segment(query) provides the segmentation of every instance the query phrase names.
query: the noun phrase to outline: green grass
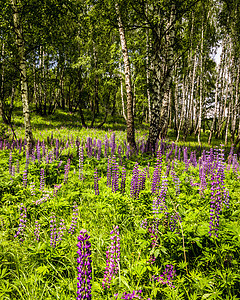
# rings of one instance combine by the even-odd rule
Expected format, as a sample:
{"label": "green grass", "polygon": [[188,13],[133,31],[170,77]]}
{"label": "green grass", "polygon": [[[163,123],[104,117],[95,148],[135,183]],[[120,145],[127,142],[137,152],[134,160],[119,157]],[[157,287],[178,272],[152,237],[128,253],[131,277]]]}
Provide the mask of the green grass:
{"label": "green grass", "polygon": [[[75,142],[76,138],[85,143],[87,137],[106,139],[104,135],[111,136],[115,130],[117,143],[123,145],[123,141],[126,137],[126,131],[114,129],[125,127],[124,123],[108,123],[110,130],[82,129],[76,116],[59,111],[54,116],[42,117],[33,115],[32,122],[35,139],[44,140],[49,152],[54,152],[53,146],[45,140],[49,137],[63,139],[65,145],[68,138],[75,141],[66,149],[62,149],[59,159],[47,164],[44,157],[40,162],[30,163],[28,170],[28,184],[25,189],[22,184],[23,172],[26,166],[26,154],[15,149],[12,153],[12,163],[16,168],[17,160],[20,164],[20,172],[10,177],[9,170],[9,150],[0,150],[0,299],[23,300],[42,299],[76,299],[77,281],[77,236],[82,228],[86,229],[90,235],[92,254],[92,289],[93,299],[115,299],[114,294],[126,292],[130,293],[134,290],[143,290],[142,299],[178,300],[193,299],[199,300],[208,299],[239,299],[240,281],[239,271],[240,265],[239,255],[240,251],[240,191],[239,170],[225,169],[224,183],[230,197],[229,208],[225,204],[220,215],[219,238],[209,237],[209,215],[212,182],[211,175],[206,175],[207,186],[201,194],[197,185],[191,183],[200,183],[199,166],[186,168],[184,163],[173,159],[173,154],[169,161],[163,155],[162,176],[170,166],[180,181],[180,195],[176,194],[176,189],[173,173],[167,174],[168,186],[165,205],[168,211],[167,215],[159,211],[160,219],[157,246],[153,248],[149,229],[155,220],[152,213],[152,206],[156,196],[151,192],[152,178],[156,162],[156,157],[139,154],[129,158],[115,156],[119,166],[119,173],[121,179],[122,164],[127,168],[126,193],[114,192],[107,185],[107,158],[102,156],[100,160],[87,156],[84,146],[84,163],[83,170],[84,180],[79,180],[78,174],[79,162]],[[120,225],[121,250],[120,273],[113,279],[110,290],[103,290],[102,285],[106,263],[106,251],[111,242],[110,235],[113,225]],[[50,215],[55,214],[58,225],[62,217],[68,230],[72,221],[72,205],[77,202],[79,213],[76,231],[73,235],[66,233],[55,249],[50,246]],[[133,169],[137,160],[141,172],[149,165],[150,177],[146,179],[145,189],[140,192],[139,198],[130,197]],[[177,275],[173,281],[175,289],[151,279],[154,275],[161,276],[167,263],[173,265]],[[19,208],[22,202],[27,208],[27,225],[22,244],[14,236],[18,228],[20,215]],[[51,197],[37,206],[36,201],[43,198],[44,194],[40,189],[40,171],[43,167],[45,173],[46,185],[45,190]],[[20,112],[13,117],[17,135],[25,136]],[[177,211],[181,217],[181,222],[177,221],[175,232],[170,230],[171,216]],[[98,169],[100,195],[96,196],[94,190],[94,171]],[[41,224],[40,241],[35,240],[34,233],[36,220]],[[143,138],[148,132],[138,124],[136,132],[137,139]],[[67,182],[64,183],[64,170],[70,156],[71,166]],[[199,147],[191,136],[186,144],[179,142],[181,146]],[[54,185],[62,185],[56,197],[52,196]],[[31,196],[30,182],[35,182],[36,194]],[[147,218],[149,226],[145,229],[140,225]],[[170,141],[174,139],[172,130],[169,134]],[[202,139],[206,147],[207,134]],[[155,261],[152,265],[149,260],[155,256]]]}

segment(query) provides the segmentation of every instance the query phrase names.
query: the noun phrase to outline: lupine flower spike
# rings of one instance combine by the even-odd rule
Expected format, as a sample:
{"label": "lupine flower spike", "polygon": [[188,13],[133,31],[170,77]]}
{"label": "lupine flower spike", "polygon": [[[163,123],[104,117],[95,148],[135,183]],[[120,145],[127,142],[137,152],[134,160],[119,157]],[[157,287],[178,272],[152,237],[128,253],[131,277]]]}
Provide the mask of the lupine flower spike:
{"label": "lupine flower spike", "polygon": [[19,226],[17,232],[14,237],[16,238],[19,237],[20,242],[23,242],[24,238],[24,232],[26,227],[27,217],[27,212],[26,208],[23,204],[22,202],[20,205],[20,211]]}
{"label": "lupine flower spike", "polygon": [[51,247],[55,248],[56,246],[57,233],[56,224],[56,219],[55,215],[52,215],[50,218],[50,243]]}
{"label": "lupine flower spike", "polygon": [[[128,300],[137,299],[142,299],[141,296],[142,291],[140,290],[136,291],[134,291],[131,293],[124,292],[121,298],[122,299]],[[113,295],[116,297],[117,300],[118,294]]]}
{"label": "lupine flower spike", "polygon": [[78,275],[77,280],[78,278],[77,289],[77,300],[87,299],[90,300],[92,299],[91,290],[91,281],[92,277],[91,276],[92,271],[91,262],[92,264],[91,255],[91,244],[89,241],[90,236],[88,235],[86,230],[82,229],[79,234],[78,239],[79,243],[77,245],[79,249],[78,248],[77,255],[78,253],[77,263],[79,264],[77,268],[78,270]]}
{"label": "lupine flower spike", "polygon": [[95,195],[99,195],[99,186],[98,181],[99,181],[97,169],[95,169],[94,174],[94,185]]}
{"label": "lupine flower spike", "polygon": [[118,274],[120,261],[120,245],[119,228],[118,226],[114,226],[112,231],[110,233],[111,235],[110,240],[111,238],[111,243],[110,247],[106,247],[109,249],[106,252],[106,265],[103,282],[102,284],[104,289],[105,288],[110,288],[110,285],[113,278]]}

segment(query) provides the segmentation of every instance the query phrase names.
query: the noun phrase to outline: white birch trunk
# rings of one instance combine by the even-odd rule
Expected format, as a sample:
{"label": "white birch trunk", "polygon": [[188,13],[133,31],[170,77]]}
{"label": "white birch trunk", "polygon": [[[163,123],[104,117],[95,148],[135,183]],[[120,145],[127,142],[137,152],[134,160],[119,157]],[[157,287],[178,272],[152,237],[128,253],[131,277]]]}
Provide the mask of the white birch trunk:
{"label": "white birch trunk", "polygon": [[13,11],[13,21],[14,29],[16,37],[16,43],[18,51],[19,59],[20,80],[21,88],[21,96],[23,108],[23,112],[25,129],[25,133],[27,144],[27,151],[29,151],[33,142],[32,128],[31,127],[30,116],[28,94],[27,78],[27,74],[25,54],[25,48],[23,34],[22,25],[18,8],[19,5],[21,5],[21,1],[19,0],[11,0],[12,7]]}
{"label": "white birch trunk", "polygon": [[124,63],[126,92],[127,94],[127,141],[131,149],[134,150],[136,149],[135,136],[134,127],[133,106],[133,97],[131,80],[130,65],[127,46],[126,41],[124,28],[118,3],[116,2],[115,6],[116,12],[118,19],[118,25],[120,37],[121,46],[123,55]]}
{"label": "white birch trunk", "polygon": [[125,111],[124,95],[123,88],[123,82],[122,73],[122,69],[120,60],[119,61],[120,78],[120,88],[121,96],[122,110],[122,114],[125,120],[127,120],[126,114]]}

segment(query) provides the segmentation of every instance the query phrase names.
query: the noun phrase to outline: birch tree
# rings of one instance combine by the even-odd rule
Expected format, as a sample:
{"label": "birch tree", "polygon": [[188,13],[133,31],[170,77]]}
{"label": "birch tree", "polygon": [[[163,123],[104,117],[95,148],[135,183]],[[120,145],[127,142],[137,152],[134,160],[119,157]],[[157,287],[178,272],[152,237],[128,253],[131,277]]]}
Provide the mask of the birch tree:
{"label": "birch tree", "polygon": [[133,151],[136,147],[135,138],[134,126],[133,107],[133,95],[131,79],[130,65],[126,40],[124,27],[123,24],[119,5],[116,1],[115,7],[118,20],[118,25],[121,45],[124,63],[125,83],[126,87],[127,99],[127,141]]}
{"label": "birch tree", "polygon": [[27,75],[27,71],[25,53],[25,46],[23,34],[23,26],[21,21],[19,8],[21,7],[21,1],[19,0],[11,0],[11,2],[13,13],[13,20],[14,30],[16,38],[16,43],[18,51],[19,61],[20,83],[21,96],[23,108],[24,123],[25,129],[25,133],[27,144],[27,151],[29,151],[33,142],[33,137],[30,118],[29,103],[28,94]]}

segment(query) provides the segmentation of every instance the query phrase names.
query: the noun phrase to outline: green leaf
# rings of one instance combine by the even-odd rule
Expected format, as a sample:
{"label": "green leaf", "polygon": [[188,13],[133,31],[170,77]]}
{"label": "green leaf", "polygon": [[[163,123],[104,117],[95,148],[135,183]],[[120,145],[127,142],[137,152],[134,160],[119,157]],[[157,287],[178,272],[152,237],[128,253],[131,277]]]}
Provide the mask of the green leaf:
{"label": "green leaf", "polygon": [[49,271],[48,267],[44,265],[45,266],[41,266],[36,269],[36,272],[39,274],[46,275],[44,274],[49,273]]}

